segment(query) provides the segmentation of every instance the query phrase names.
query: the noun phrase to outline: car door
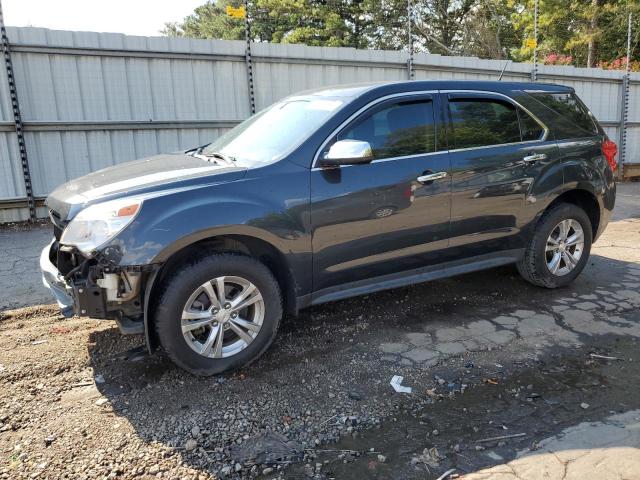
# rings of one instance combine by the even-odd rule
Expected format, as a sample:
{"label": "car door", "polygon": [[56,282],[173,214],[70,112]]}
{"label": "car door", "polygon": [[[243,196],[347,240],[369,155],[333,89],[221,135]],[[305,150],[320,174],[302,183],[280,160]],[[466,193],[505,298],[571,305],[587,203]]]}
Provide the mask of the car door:
{"label": "car door", "polygon": [[313,253],[314,289],[317,293],[315,298],[346,284],[354,285],[382,275],[410,270],[434,262],[435,252],[448,245],[450,204],[450,165],[446,148],[437,141],[439,130],[442,126],[442,110],[436,94],[404,95],[369,105],[342,125],[317,153],[324,156],[332,144],[339,140],[349,139],[370,142],[374,158],[372,163],[331,168],[313,167],[311,173],[311,220]]}
{"label": "car door", "polygon": [[446,99],[449,122],[448,136],[452,167],[451,246],[457,257],[470,257],[502,250],[522,248],[523,238],[519,234],[526,221],[523,211],[530,187],[543,170],[559,158],[556,142],[549,139],[546,127],[530,113],[506,96],[492,93],[449,92]]}

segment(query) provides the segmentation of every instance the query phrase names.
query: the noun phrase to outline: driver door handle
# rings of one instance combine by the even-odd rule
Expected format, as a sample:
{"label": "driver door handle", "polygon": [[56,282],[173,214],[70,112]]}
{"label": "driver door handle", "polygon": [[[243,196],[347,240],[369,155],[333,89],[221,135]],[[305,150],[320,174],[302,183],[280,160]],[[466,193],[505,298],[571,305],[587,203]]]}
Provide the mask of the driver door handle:
{"label": "driver door handle", "polygon": [[432,182],[432,181],[445,178],[448,174],[449,173],[443,171],[441,172],[440,172],[424,175],[417,177],[417,181],[424,184],[425,183]]}
{"label": "driver door handle", "polygon": [[547,155],[543,153],[539,153],[541,154],[533,154],[523,157],[523,161],[528,164],[537,162],[537,161],[541,160],[545,160],[547,157]]}

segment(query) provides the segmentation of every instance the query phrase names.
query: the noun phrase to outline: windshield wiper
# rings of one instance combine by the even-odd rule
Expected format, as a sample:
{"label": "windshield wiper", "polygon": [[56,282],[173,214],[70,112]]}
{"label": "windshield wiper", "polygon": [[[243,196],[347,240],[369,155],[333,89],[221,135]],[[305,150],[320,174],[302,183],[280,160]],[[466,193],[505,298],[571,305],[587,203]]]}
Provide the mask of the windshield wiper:
{"label": "windshield wiper", "polygon": [[207,145],[198,147],[198,148],[189,152],[193,156],[207,161],[211,161],[211,159],[217,159],[222,160],[228,164],[236,163],[236,158],[219,152],[209,152],[203,153],[203,152]]}

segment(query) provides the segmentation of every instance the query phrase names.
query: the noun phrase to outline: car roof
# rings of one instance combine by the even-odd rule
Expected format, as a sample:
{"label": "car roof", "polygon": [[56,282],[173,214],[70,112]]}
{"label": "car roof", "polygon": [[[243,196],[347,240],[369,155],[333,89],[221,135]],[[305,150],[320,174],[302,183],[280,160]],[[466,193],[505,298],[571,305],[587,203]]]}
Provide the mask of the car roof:
{"label": "car roof", "polygon": [[572,88],[562,85],[546,83],[516,82],[490,81],[437,80],[416,80],[412,81],[393,81],[373,82],[339,85],[300,92],[294,96],[310,96],[335,97],[353,99],[367,93],[377,93],[381,95],[385,95],[415,91],[436,90],[476,90],[501,93],[513,91],[558,92],[573,92]]}

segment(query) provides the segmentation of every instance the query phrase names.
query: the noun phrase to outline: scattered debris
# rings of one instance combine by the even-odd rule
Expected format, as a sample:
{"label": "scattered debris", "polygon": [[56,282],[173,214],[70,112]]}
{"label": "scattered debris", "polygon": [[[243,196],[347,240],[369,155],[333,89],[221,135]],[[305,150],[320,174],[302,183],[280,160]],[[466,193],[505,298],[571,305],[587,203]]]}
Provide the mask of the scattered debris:
{"label": "scattered debris", "polygon": [[192,451],[196,449],[198,444],[197,445],[197,441],[191,438],[187,440],[184,447],[186,451]]}
{"label": "scattered debris", "polygon": [[589,408],[591,406],[587,403],[584,402],[580,404],[580,407],[585,410]]}
{"label": "scattered debris", "polygon": [[357,450],[345,449],[317,449],[319,448],[312,449],[308,448],[304,450],[307,452],[324,453],[334,453],[347,454],[355,456],[359,456],[365,454],[375,454],[377,455],[381,453],[372,448],[369,451],[363,452]]}
{"label": "scattered debris", "polygon": [[498,381],[491,378],[487,378],[483,379],[483,382],[486,383],[493,385],[498,385]]}
{"label": "scattered debris", "polygon": [[377,457],[378,462],[383,463],[387,462],[386,461],[386,457],[384,455],[380,454],[378,454]]}
{"label": "scattered debris", "polygon": [[100,406],[104,405],[110,401],[108,399],[103,397],[104,398],[100,398],[94,403],[98,406]]}
{"label": "scattered debris", "polygon": [[524,433],[520,433],[516,434],[513,434],[500,436],[492,437],[476,440],[476,443],[482,443],[495,441],[508,439],[526,436],[528,434]]}
{"label": "scattered debris", "polygon": [[444,473],[439,477],[435,480],[444,480],[456,471],[456,470],[457,469],[453,468]]}
{"label": "scattered debris", "polygon": [[324,425],[333,419],[339,416],[341,414],[336,414],[322,422],[319,426],[323,426]]}
{"label": "scattered debris", "polygon": [[349,426],[355,426],[358,424],[358,420],[356,416],[341,416],[339,420],[339,423]]}
{"label": "scattered debris", "polygon": [[238,445],[235,445],[230,448],[230,455],[233,460],[242,464],[260,464],[264,465],[280,463],[287,461],[301,461],[303,458],[304,446],[296,441],[290,440],[282,434],[271,432],[267,432],[250,438]]}
{"label": "scattered debris", "polygon": [[95,383],[94,382],[90,382],[89,381],[85,382],[81,382],[77,383],[71,385],[71,388],[75,388],[91,386]]}
{"label": "scattered debris", "polygon": [[44,339],[40,340],[36,340],[31,342],[32,345],[38,345],[43,344],[48,342],[48,340]]}
{"label": "scattered debris", "polygon": [[403,376],[395,375],[391,378],[390,384],[394,389],[397,393],[412,393],[412,389],[411,387],[403,386],[401,385],[403,380]]}
{"label": "scattered debris", "polygon": [[58,334],[66,334],[71,332],[70,328],[64,326],[54,325],[50,330],[51,333]]}
{"label": "scattered debris", "polygon": [[441,461],[445,458],[440,455],[436,447],[430,448],[425,448],[420,456],[412,458],[412,463],[423,463],[426,465],[433,467],[437,467]]}
{"label": "scattered debris", "polygon": [[99,374],[94,377],[94,379],[96,384],[101,384],[105,383],[105,379],[103,375],[101,374]]}
{"label": "scattered debris", "polygon": [[348,397],[353,400],[359,401],[364,399],[364,394],[356,390],[350,390],[348,393]]}
{"label": "scattered debris", "polygon": [[617,361],[620,360],[618,357],[608,356],[597,354],[591,353],[590,356],[592,358],[602,359],[609,360]]}
{"label": "scattered debris", "polygon": [[125,353],[125,358],[127,361],[134,362],[142,361],[148,357],[148,351],[145,345],[140,345],[140,346],[132,348]]}

